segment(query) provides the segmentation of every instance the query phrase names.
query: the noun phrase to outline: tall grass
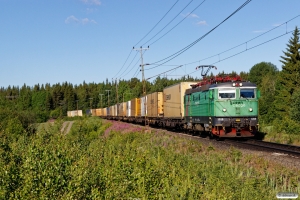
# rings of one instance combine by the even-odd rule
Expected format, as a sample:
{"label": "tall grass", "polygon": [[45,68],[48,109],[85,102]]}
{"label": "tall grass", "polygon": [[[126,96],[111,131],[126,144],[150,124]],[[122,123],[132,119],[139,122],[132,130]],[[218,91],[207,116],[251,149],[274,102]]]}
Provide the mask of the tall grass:
{"label": "tall grass", "polygon": [[75,122],[69,134],[65,135],[60,134],[59,129],[60,124],[54,124],[52,128],[41,130],[36,135],[20,137],[17,141],[6,142],[9,136],[1,134],[0,187],[0,199],[273,199],[278,191],[291,191],[300,193],[299,188],[299,174],[291,170],[278,167],[254,156],[246,156],[234,148],[227,150],[217,150],[211,145],[205,146],[198,142],[178,136],[169,135],[162,132],[150,132],[137,127],[116,122],[106,123],[97,118],[86,118]]}

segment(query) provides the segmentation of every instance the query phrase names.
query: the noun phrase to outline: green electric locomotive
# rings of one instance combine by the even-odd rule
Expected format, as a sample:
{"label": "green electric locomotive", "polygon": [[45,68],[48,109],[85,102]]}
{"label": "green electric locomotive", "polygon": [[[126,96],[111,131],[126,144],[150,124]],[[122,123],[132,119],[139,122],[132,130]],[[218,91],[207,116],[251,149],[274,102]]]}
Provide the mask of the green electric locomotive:
{"label": "green electric locomotive", "polygon": [[258,105],[259,91],[254,83],[242,81],[239,76],[234,77],[230,77],[216,77],[199,83],[195,85],[191,85],[191,89],[186,90],[184,98],[184,128],[191,131],[208,132],[211,137],[225,138],[226,137],[254,137],[256,132],[258,129]]}

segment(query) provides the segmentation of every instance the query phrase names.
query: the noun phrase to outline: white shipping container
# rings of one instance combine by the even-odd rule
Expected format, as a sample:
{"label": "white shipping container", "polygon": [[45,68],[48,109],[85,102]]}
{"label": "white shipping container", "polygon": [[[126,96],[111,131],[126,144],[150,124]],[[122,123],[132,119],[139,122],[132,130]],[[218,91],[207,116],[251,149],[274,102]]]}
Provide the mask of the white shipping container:
{"label": "white shipping container", "polygon": [[122,111],[122,116],[125,117],[126,116],[127,108],[127,102],[123,102],[122,105],[122,109],[121,113]]}
{"label": "white shipping container", "polygon": [[114,116],[118,116],[118,104],[117,104],[115,105],[114,106]]}
{"label": "white shipping container", "polygon": [[116,108],[114,106],[110,106],[110,116],[115,116],[114,108]]}
{"label": "white shipping container", "polygon": [[141,97],[141,116],[145,116],[146,115],[147,117],[147,96],[143,96],[145,97]]}
{"label": "white shipping container", "polygon": [[128,101],[126,104],[126,117],[130,117],[131,115],[131,101]]}
{"label": "white shipping container", "polygon": [[67,111],[67,116],[69,117],[82,116],[82,110],[76,110],[72,111]]}

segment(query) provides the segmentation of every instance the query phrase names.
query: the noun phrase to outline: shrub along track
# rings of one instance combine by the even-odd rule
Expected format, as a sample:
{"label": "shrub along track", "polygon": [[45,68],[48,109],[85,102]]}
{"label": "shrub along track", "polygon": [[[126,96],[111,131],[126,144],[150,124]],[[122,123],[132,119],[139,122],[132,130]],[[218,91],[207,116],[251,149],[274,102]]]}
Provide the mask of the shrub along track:
{"label": "shrub along track", "polygon": [[[298,146],[274,143],[250,139],[246,140],[245,139],[241,140],[235,139],[225,139],[221,141],[218,141],[214,139],[210,139],[208,136],[204,137],[197,135],[193,135],[173,130],[168,130],[160,128],[147,126],[146,129],[149,129],[146,131],[159,131],[167,133],[165,134],[177,135],[183,137],[189,138],[201,142],[203,146],[208,146],[210,145],[220,150],[227,150],[233,147],[239,149],[242,153],[254,155],[261,157],[270,161],[275,162],[284,166],[291,168],[300,169],[300,147]],[[144,125],[136,124],[132,124],[132,125],[146,128]],[[125,121],[121,123],[126,123]]]}

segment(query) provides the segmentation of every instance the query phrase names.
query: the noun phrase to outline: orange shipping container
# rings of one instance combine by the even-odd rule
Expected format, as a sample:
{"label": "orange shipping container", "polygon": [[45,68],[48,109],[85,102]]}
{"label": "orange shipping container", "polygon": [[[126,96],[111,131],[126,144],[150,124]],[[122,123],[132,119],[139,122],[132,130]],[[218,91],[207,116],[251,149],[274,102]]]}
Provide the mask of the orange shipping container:
{"label": "orange shipping container", "polygon": [[136,117],[141,116],[141,109],[140,98],[135,98],[131,100],[131,116]]}
{"label": "orange shipping container", "polygon": [[106,118],[107,114],[107,108],[103,108],[102,111],[102,116],[105,116]]}
{"label": "orange shipping container", "polygon": [[92,109],[92,116],[96,116],[96,109]]}
{"label": "orange shipping container", "polygon": [[98,108],[100,109],[96,109],[96,116],[101,116],[102,113],[102,109]]}
{"label": "orange shipping container", "polygon": [[164,117],[175,118],[181,118],[183,117],[184,109],[184,96],[186,89],[188,89],[192,87],[190,85],[198,83],[196,82],[180,82],[182,83],[175,84],[171,86],[164,88],[163,93]]}
{"label": "orange shipping container", "polygon": [[163,116],[163,92],[154,92],[156,93],[148,94],[147,97],[147,116],[150,117],[156,117]]}

